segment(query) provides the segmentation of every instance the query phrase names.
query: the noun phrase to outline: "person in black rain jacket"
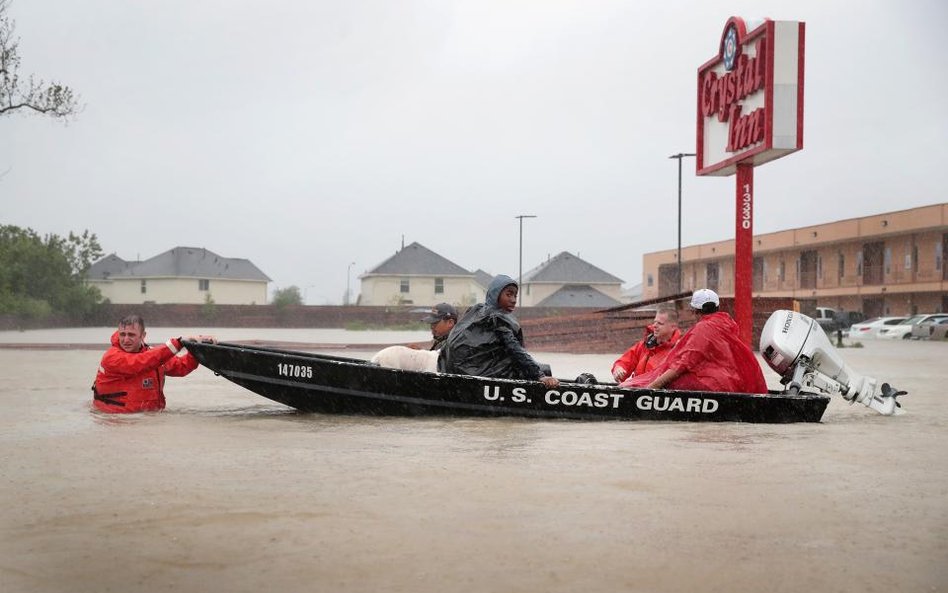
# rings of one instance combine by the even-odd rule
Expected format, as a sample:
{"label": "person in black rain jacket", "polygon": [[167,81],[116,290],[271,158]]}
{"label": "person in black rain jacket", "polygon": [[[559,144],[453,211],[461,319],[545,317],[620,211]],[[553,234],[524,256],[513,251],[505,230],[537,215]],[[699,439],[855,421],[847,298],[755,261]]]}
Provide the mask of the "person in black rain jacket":
{"label": "person in black rain jacket", "polygon": [[540,381],[549,388],[559,385],[558,379],[546,375],[538,364],[524,348],[522,330],[512,313],[516,305],[519,288],[517,282],[505,275],[498,275],[492,281],[487,291],[485,301],[470,308],[451,331],[437,361],[439,372],[476,376],[532,380]]}

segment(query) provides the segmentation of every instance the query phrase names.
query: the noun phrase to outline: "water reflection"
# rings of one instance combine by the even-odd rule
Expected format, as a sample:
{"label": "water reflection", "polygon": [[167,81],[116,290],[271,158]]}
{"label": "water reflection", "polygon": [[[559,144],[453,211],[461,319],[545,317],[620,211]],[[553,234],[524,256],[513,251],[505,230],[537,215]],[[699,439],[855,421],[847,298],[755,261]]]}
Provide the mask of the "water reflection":
{"label": "water reflection", "polygon": [[300,415],[296,410],[279,404],[261,404],[248,406],[223,406],[210,408],[204,407],[177,406],[164,412],[169,415],[178,415],[212,417],[277,417],[291,415]]}

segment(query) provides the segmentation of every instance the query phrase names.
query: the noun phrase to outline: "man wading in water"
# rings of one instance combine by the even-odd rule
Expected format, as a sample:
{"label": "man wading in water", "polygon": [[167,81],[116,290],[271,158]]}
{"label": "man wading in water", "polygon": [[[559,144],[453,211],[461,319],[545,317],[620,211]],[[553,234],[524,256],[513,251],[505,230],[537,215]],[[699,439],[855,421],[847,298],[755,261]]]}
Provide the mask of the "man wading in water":
{"label": "man wading in water", "polygon": [[[160,346],[152,347],[145,343],[145,322],[139,315],[131,315],[122,319],[111,339],[112,347],[103,355],[93,387],[93,404],[96,410],[111,413],[130,413],[148,411],[159,411],[165,408],[165,398],[163,388],[165,376],[185,376],[198,367],[198,363],[194,356],[185,350],[178,356],[183,349],[181,338],[172,338]],[[215,338],[208,336],[189,337],[193,341],[216,343]]]}

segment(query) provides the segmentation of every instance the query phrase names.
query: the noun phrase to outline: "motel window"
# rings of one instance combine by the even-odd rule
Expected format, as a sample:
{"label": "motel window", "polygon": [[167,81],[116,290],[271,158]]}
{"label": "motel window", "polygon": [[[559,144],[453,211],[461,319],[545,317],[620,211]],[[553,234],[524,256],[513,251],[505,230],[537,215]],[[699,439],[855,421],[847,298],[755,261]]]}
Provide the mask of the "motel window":
{"label": "motel window", "polygon": [[199,279],[198,282],[199,287],[199,291],[208,291],[209,289],[209,279]]}
{"label": "motel window", "polygon": [[845,263],[845,257],[843,253],[838,253],[838,278],[842,279],[844,275]]}
{"label": "motel window", "polygon": [[141,294],[146,294],[147,292],[147,282],[144,278],[142,281],[141,279],[140,290]]}
{"label": "motel window", "polygon": [[779,264],[778,273],[778,281],[781,282],[781,283],[785,281],[785,262],[781,260]]}
{"label": "motel window", "polygon": [[434,290],[435,294],[444,294],[444,282],[443,278],[435,278],[434,283]]}
{"label": "motel window", "polygon": [[653,285],[653,276],[652,274],[648,274],[647,277],[647,285],[648,287],[652,287]]}
{"label": "motel window", "polygon": [[884,266],[885,274],[890,274],[891,269],[892,257],[892,252],[890,247],[886,247],[884,253]]}
{"label": "motel window", "polygon": [[718,261],[717,262],[707,264],[706,269],[706,276],[707,288],[708,288],[714,291],[719,291],[719,276],[720,270]]}
{"label": "motel window", "polygon": [[763,290],[764,280],[765,260],[761,257],[754,257],[752,261],[752,291],[759,292]]}
{"label": "motel window", "polygon": [[409,293],[410,291],[410,284],[409,279],[405,278],[404,278],[400,280],[400,293]]}
{"label": "motel window", "polygon": [[948,243],[948,234],[946,234],[942,243],[935,243],[935,269],[941,269],[943,265],[943,259],[944,245]]}
{"label": "motel window", "polygon": [[863,251],[857,252],[856,273],[857,276],[863,276]]}

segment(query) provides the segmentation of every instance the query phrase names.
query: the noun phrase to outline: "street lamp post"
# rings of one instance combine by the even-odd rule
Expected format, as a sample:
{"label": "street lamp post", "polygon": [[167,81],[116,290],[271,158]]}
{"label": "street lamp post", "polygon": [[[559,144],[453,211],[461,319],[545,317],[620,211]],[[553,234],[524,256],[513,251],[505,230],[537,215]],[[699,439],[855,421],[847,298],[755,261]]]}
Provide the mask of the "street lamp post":
{"label": "street lamp post", "polygon": [[347,285],[344,302],[344,305],[348,306],[350,303],[350,276],[351,268],[356,262],[350,262],[347,267]]}
{"label": "street lamp post", "polygon": [[677,159],[678,163],[678,233],[677,256],[677,293],[682,293],[682,265],[681,242],[681,224],[682,202],[682,159],[685,157],[696,157],[695,153],[679,153],[667,157],[673,159]]}
{"label": "street lamp post", "polygon": [[519,237],[519,265],[518,286],[520,286],[522,291],[522,271],[523,233],[523,218],[536,218],[536,215],[519,215],[514,217],[519,219],[520,236]]}

